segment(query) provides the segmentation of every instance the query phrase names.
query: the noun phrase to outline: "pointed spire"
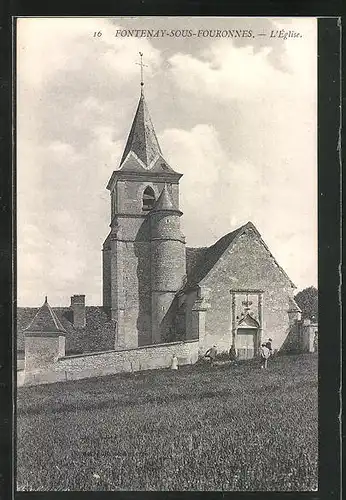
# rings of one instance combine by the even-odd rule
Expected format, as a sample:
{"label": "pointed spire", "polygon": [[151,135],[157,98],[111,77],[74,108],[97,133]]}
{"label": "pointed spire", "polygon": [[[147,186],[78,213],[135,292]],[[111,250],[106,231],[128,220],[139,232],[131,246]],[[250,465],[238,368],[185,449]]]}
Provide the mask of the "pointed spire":
{"label": "pointed spire", "polygon": [[55,313],[52,309],[49,304],[46,296],[43,304],[29,325],[25,330],[26,332],[39,333],[67,333],[61,322]]}
{"label": "pointed spire", "polygon": [[173,204],[172,200],[167,187],[167,184],[165,183],[163,188],[157,201],[152,211],[166,210],[175,211],[176,211]]}
{"label": "pointed spire", "polygon": [[129,135],[120,164],[121,166],[129,153],[132,152],[144,163],[145,167],[149,167],[152,162],[160,155],[162,154],[150,116],[145,100],[142,86],[140,99]]}

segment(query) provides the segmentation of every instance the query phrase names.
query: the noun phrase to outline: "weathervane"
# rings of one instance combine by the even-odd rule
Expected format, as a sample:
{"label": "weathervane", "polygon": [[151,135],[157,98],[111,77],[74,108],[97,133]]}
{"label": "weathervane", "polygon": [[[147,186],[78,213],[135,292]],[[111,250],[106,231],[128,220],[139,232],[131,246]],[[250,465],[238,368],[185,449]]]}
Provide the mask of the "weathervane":
{"label": "weathervane", "polygon": [[141,66],[141,80],[140,84],[142,88],[144,85],[143,66],[144,67],[148,67],[147,65],[143,64],[143,53],[141,52],[139,52],[140,58],[140,63],[136,63],[136,64]]}

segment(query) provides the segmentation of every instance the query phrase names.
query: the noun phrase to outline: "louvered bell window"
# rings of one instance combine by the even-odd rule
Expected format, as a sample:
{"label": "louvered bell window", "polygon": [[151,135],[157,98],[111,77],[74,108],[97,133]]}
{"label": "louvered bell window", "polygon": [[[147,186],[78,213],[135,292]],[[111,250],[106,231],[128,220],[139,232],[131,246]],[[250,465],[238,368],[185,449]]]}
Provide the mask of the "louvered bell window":
{"label": "louvered bell window", "polygon": [[145,190],[143,194],[143,203],[142,207],[143,211],[147,211],[151,210],[154,206],[155,202],[155,194],[153,190],[149,185]]}

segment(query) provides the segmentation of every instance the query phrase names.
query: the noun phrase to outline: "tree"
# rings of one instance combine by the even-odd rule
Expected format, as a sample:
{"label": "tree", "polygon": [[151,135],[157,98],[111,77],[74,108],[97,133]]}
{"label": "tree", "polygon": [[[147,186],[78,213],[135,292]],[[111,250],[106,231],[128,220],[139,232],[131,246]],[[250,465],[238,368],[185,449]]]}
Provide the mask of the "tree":
{"label": "tree", "polygon": [[295,300],[298,305],[302,311],[302,319],[308,318],[309,319],[318,321],[318,290],[313,286],[309,286],[311,287],[306,288],[301,291],[295,296]]}

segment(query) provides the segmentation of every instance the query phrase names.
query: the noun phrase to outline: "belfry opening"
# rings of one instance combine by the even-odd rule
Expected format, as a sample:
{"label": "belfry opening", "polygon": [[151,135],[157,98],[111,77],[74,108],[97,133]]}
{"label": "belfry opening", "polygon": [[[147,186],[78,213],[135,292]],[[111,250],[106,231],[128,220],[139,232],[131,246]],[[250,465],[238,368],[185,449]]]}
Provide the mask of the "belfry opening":
{"label": "belfry opening", "polygon": [[155,194],[153,189],[149,186],[144,190],[142,204],[142,206],[143,211],[148,211],[152,209],[154,207],[155,203]]}

